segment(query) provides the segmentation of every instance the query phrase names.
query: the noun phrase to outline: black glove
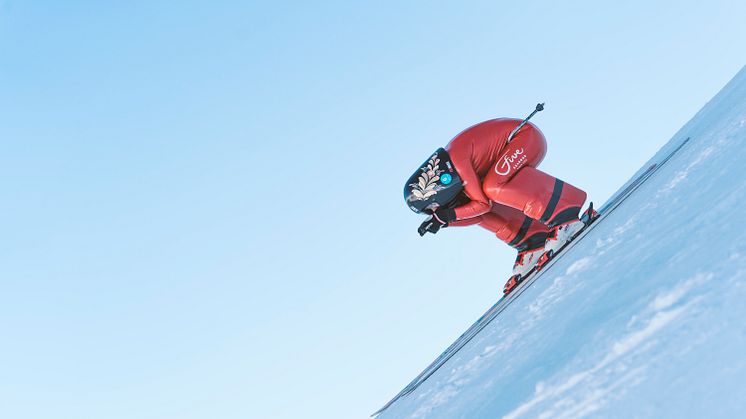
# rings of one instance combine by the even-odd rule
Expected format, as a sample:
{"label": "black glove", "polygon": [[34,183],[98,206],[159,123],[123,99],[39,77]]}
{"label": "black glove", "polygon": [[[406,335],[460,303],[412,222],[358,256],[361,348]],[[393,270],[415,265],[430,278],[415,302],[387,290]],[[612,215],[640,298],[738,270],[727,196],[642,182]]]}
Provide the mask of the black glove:
{"label": "black glove", "polygon": [[442,228],[447,227],[449,223],[456,219],[455,211],[452,209],[437,209],[434,214],[421,224],[418,230],[419,236],[424,236],[428,232],[435,234]]}

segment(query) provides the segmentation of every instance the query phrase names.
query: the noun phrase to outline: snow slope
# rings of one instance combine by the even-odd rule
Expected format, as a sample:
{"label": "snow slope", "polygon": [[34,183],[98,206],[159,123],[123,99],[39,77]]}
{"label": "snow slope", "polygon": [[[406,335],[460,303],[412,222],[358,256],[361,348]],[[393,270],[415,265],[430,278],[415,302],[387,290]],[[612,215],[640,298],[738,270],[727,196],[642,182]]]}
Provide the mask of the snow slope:
{"label": "snow slope", "polygon": [[743,225],[746,201],[746,67],[661,149],[645,168],[689,136],[690,142],[570,251],[426,382],[383,412],[380,418],[656,418],[746,417],[746,230]]}

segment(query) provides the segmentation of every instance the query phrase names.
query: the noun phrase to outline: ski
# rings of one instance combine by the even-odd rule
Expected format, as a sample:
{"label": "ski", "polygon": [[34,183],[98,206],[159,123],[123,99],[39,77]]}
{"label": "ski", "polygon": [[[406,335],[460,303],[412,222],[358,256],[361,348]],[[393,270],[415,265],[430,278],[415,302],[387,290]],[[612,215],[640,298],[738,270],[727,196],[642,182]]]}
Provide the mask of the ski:
{"label": "ski", "polygon": [[534,282],[550,269],[552,265],[564,256],[576,244],[606,217],[617,208],[639,187],[684,147],[691,138],[687,137],[661,160],[650,165],[624,188],[613,195],[598,212],[597,217],[592,217],[583,229],[568,243],[558,252],[547,260],[540,269],[535,269],[523,278],[478,319],[452,344],[424,370],[391,400],[370,416],[376,416],[387,409],[398,400],[412,392],[437,371],[451,358],[480,332]]}

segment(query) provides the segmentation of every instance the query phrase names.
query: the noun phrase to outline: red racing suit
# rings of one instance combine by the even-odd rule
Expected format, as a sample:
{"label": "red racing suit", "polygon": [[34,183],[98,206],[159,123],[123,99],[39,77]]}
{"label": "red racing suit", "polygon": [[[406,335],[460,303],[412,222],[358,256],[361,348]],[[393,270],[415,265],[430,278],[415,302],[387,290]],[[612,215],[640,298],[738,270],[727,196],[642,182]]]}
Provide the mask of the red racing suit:
{"label": "red racing suit", "polygon": [[450,226],[479,225],[494,233],[497,237],[520,251],[536,249],[543,246],[550,229],[578,219],[579,212],[588,195],[582,190],[536,169],[545,156],[547,147],[545,137],[537,127],[530,123],[523,126],[514,136],[511,142],[507,143],[509,133],[521,123],[520,119],[498,118],[479,123],[461,132],[445,147],[456,170],[464,182],[464,191],[470,202],[455,208],[456,221],[451,221]]}

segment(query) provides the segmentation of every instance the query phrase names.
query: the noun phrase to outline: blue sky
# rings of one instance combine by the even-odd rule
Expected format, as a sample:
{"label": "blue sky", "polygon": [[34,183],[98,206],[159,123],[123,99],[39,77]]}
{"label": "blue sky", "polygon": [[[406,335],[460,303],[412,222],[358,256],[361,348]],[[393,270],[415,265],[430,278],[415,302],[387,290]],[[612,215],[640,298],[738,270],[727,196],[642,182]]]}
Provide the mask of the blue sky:
{"label": "blue sky", "polygon": [[421,239],[415,232],[420,219],[405,207],[401,194],[403,183],[427,155],[470,124],[498,116],[524,117],[539,100],[548,105],[534,120],[547,136],[550,152],[540,168],[586,189],[593,200],[601,204],[744,65],[743,2],[627,2],[623,4],[532,2],[528,4],[396,2],[365,3],[207,2],[31,2],[0,0],[0,183],[2,198],[0,321],[4,344],[0,348],[0,416],[22,418],[204,418],[346,418],[367,416],[398,391],[498,298],[515,256],[512,251],[479,228],[452,229]]}

